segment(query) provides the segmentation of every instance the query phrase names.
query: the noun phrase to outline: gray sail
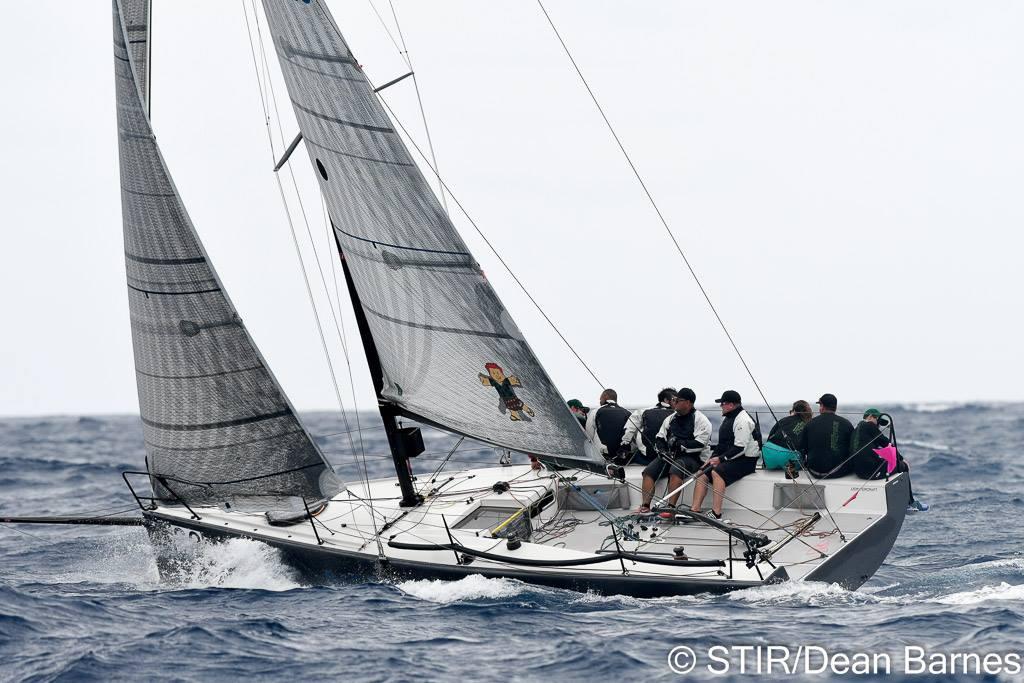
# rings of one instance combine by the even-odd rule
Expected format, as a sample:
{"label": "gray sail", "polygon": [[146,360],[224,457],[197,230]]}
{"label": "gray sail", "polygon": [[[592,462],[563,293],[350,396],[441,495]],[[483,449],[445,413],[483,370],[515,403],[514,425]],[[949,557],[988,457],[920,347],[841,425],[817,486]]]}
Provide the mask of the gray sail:
{"label": "gray sail", "polygon": [[523,452],[569,460],[595,462],[597,457],[562,398],[430,189],[322,1],[263,0],[269,26],[301,132],[328,207],[338,244],[351,273],[380,363],[380,397],[406,414],[481,440]]}
{"label": "gray sail", "polygon": [[331,496],[342,488],[331,468],[299,420],[245,328],[203,248],[161,156],[147,116],[120,2],[114,0],[114,47],[123,226],[131,328],[148,467],[159,497],[179,496],[188,503],[209,504],[258,496],[274,509],[283,498],[315,500]]}
{"label": "gray sail", "polygon": [[152,0],[122,0],[121,6],[123,14],[128,49],[131,54],[131,59],[143,100],[146,105],[147,114],[149,113],[150,91],[150,71],[149,66],[151,53],[150,34],[150,20]]}

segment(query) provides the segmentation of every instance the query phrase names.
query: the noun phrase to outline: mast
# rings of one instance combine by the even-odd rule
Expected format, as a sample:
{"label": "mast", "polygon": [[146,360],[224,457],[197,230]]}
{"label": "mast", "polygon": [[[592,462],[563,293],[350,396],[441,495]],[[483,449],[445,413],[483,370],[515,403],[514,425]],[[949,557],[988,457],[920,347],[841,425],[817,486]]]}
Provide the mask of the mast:
{"label": "mast", "polygon": [[416,493],[413,481],[411,458],[420,454],[423,450],[422,437],[418,428],[404,428],[399,426],[398,419],[400,412],[395,406],[381,396],[383,385],[383,369],[347,261],[332,224],[338,254],[342,267],[348,293],[352,304],[359,332],[369,367],[380,412],[402,495],[401,507],[413,507],[422,503],[422,496]]}

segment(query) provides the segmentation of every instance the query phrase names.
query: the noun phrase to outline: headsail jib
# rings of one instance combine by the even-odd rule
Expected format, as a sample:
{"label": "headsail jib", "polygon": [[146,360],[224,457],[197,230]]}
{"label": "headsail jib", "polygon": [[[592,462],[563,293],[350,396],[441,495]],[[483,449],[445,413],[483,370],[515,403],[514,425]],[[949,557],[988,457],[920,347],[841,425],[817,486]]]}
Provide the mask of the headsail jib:
{"label": "headsail jib", "polygon": [[148,47],[140,48],[139,35],[148,35],[148,0],[113,0],[114,46],[123,225],[129,304],[137,381],[148,463],[157,495],[167,498],[179,497],[190,504],[210,504],[255,497],[271,509],[298,496],[310,501],[331,497],[343,487],[301,422],[255,346],[205,252],[169,174],[150,127],[141,74],[148,72]]}
{"label": "headsail jib", "polygon": [[405,415],[512,450],[578,462],[594,462],[598,457],[587,449],[585,436],[554,385],[481,270],[414,161],[322,1],[292,2],[264,0],[264,7],[288,91],[315,174],[325,198],[339,248],[349,269],[380,368],[379,397]]}

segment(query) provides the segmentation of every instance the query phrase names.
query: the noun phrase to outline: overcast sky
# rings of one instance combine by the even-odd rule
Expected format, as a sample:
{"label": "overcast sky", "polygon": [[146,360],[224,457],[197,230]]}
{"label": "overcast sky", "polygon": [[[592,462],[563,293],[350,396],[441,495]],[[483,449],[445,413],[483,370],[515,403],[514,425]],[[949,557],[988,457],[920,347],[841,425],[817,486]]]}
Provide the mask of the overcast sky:
{"label": "overcast sky", "polygon": [[[843,401],[876,403],[1024,399],[1020,367],[1024,137],[1024,4],[1017,2],[611,2],[546,0],[549,9],[771,402],[787,402],[832,391]],[[631,405],[650,403],[661,385],[691,386],[702,404],[729,387],[752,399],[756,393],[546,23],[535,2],[395,1],[417,75],[442,174],[467,210],[598,376]],[[109,3],[65,1],[5,4],[0,30],[0,130],[3,134],[0,188],[3,239],[0,415],[137,412],[121,235]],[[291,398],[301,410],[337,407],[276,184],[241,2],[154,0],[153,120],[158,139],[196,227],[247,325]],[[600,387],[583,370],[464,220],[455,223],[564,394],[594,405]],[[328,3],[370,78],[381,84],[407,71],[367,0]],[[304,150],[293,166],[317,247],[328,257],[322,212]],[[421,145],[425,141],[410,79],[384,93]],[[352,349],[358,403],[374,405],[364,358]],[[297,131],[281,83],[276,81],[286,139]],[[290,176],[283,175],[300,235],[306,235]],[[314,278],[321,314],[330,310],[319,279]],[[336,338],[328,337],[337,366],[345,366]],[[387,2],[374,0],[390,22]]]}

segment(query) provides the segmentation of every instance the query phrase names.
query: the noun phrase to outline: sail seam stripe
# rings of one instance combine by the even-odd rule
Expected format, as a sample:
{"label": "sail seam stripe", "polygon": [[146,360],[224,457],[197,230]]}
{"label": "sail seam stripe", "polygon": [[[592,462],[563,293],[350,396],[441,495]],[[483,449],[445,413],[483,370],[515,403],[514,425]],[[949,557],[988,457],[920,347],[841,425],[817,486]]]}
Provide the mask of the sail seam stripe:
{"label": "sail seam stripe", "polygon": [[308,469],[322,465],[322,463],[313,463],[284,470],[275,471],[268,473],[230,480],[205,482],[201,481],[193,481],[181,479],[177,479],[178,482],[188,485],[197,486],[210,486],[227,485],[246,482],[275,477]]}
{"label": "sail seam stripe", "polygon": [[263,364],[249,367],[213,373],[181,376],[160,375],[146,372],[136,368],[136,372],[147,377],[158,379],[176,380],[199,379],[222,376],[231,374],[235,374],[265,369]]}
{"label": "sail seam stripe", "polygon": [[419,252],[470,257],[472,256],[468,252],[464,252],[441,250],[430,249],[393,244],[358,236],[348,232],[334,225],[334,229],[351,238],[361,241],[369,243],[375,246],[381,246]]}
{"label": "sail seam stripe", "polygon": [[[122,190],[131,194],[139,196],[158,197],[175,197],[175,193],[149,193],[136,190],[132,190],[121,185]],[[126,133],[123,135],[131,137],[133,135]],[[134,136],[139,137],[147,138],[150,136]]]}
{"label": "sail seam stripe", "polygon": [[324,71],[302,64],[282,53],[279,49],[277,52],[280,58],[289,63],[292,67],[334,79],[358,83],[365,83],[364,79],[347,77],[339,74],[335,74]]}
{"label": "sail seam stripe", "polygon": [[362,160],[378,163],[406,167],[414,167],[413,163],[393,161],[364,156],[341,151],[316,142],[304,137],[305,142],[310,145],[317,147],[321,149],[347,157]]}
{"label": "sail seam stripe", "polygon": [[204,294],[218,292],[222,290],[219,288],[178,292],[166,292],[143,289],[134,286],[129,283],[126,285],[131,289],[138,292],[146,294],[165,295],[172,296],[185,295]]}
{"label": "sail seam stripe", "polygon": [[316,61],[322,61],[332,63],[349,64],[347,65],[357,66],[357,61],[351,56],[334,55],[323,53],[316,53],[299,49],[289,44],[282,41],[281,50],[286,56],[304,57]]}
{"label": "sail seam stripe", "polygon": [[363,303],[364,310],[381,319],[405,326],[433,331],[467,335],[490,338],[505,339],[519,341],[510,335],[502,333],[488,332],[458,328],[430,325],[403,320],[386,315],[373,310]]}
{"label": "sail seam stripe", "polygon": [[148,426],[169,431],[198,431],[239,426],[293,415],[288,409],[281,411],[231,420],[210,423],[178,424],[155,422],[142,417],[142,421]]}
{"label": "sail seam stripe", "polygon": [[298,109],[316,118],[345,126],[368,131],[393,134],[395,133],[394,129],[385,127],[348,121],[329,116],[329,115],[316,111],[304,106],[293,99],[292,100],[293,105]]}
{"label": "sail seam stripe", "polygon": [[186,447],[172,447],[160,445],[145,439],[145,443],[153,447],[166,451],[196,451],[215,450],[243,446],[272,440],[305,433],[303,429],[296,429],[283,432],[282,433],[243,441],[208,446]]}
{"label": "sail seam stripe", "polygon": [[158,265],[182,265],[203,263],[206,261],[206,257],[176,258],[165,258],[143,257],[124,251],[126,258],[139,263]]}

